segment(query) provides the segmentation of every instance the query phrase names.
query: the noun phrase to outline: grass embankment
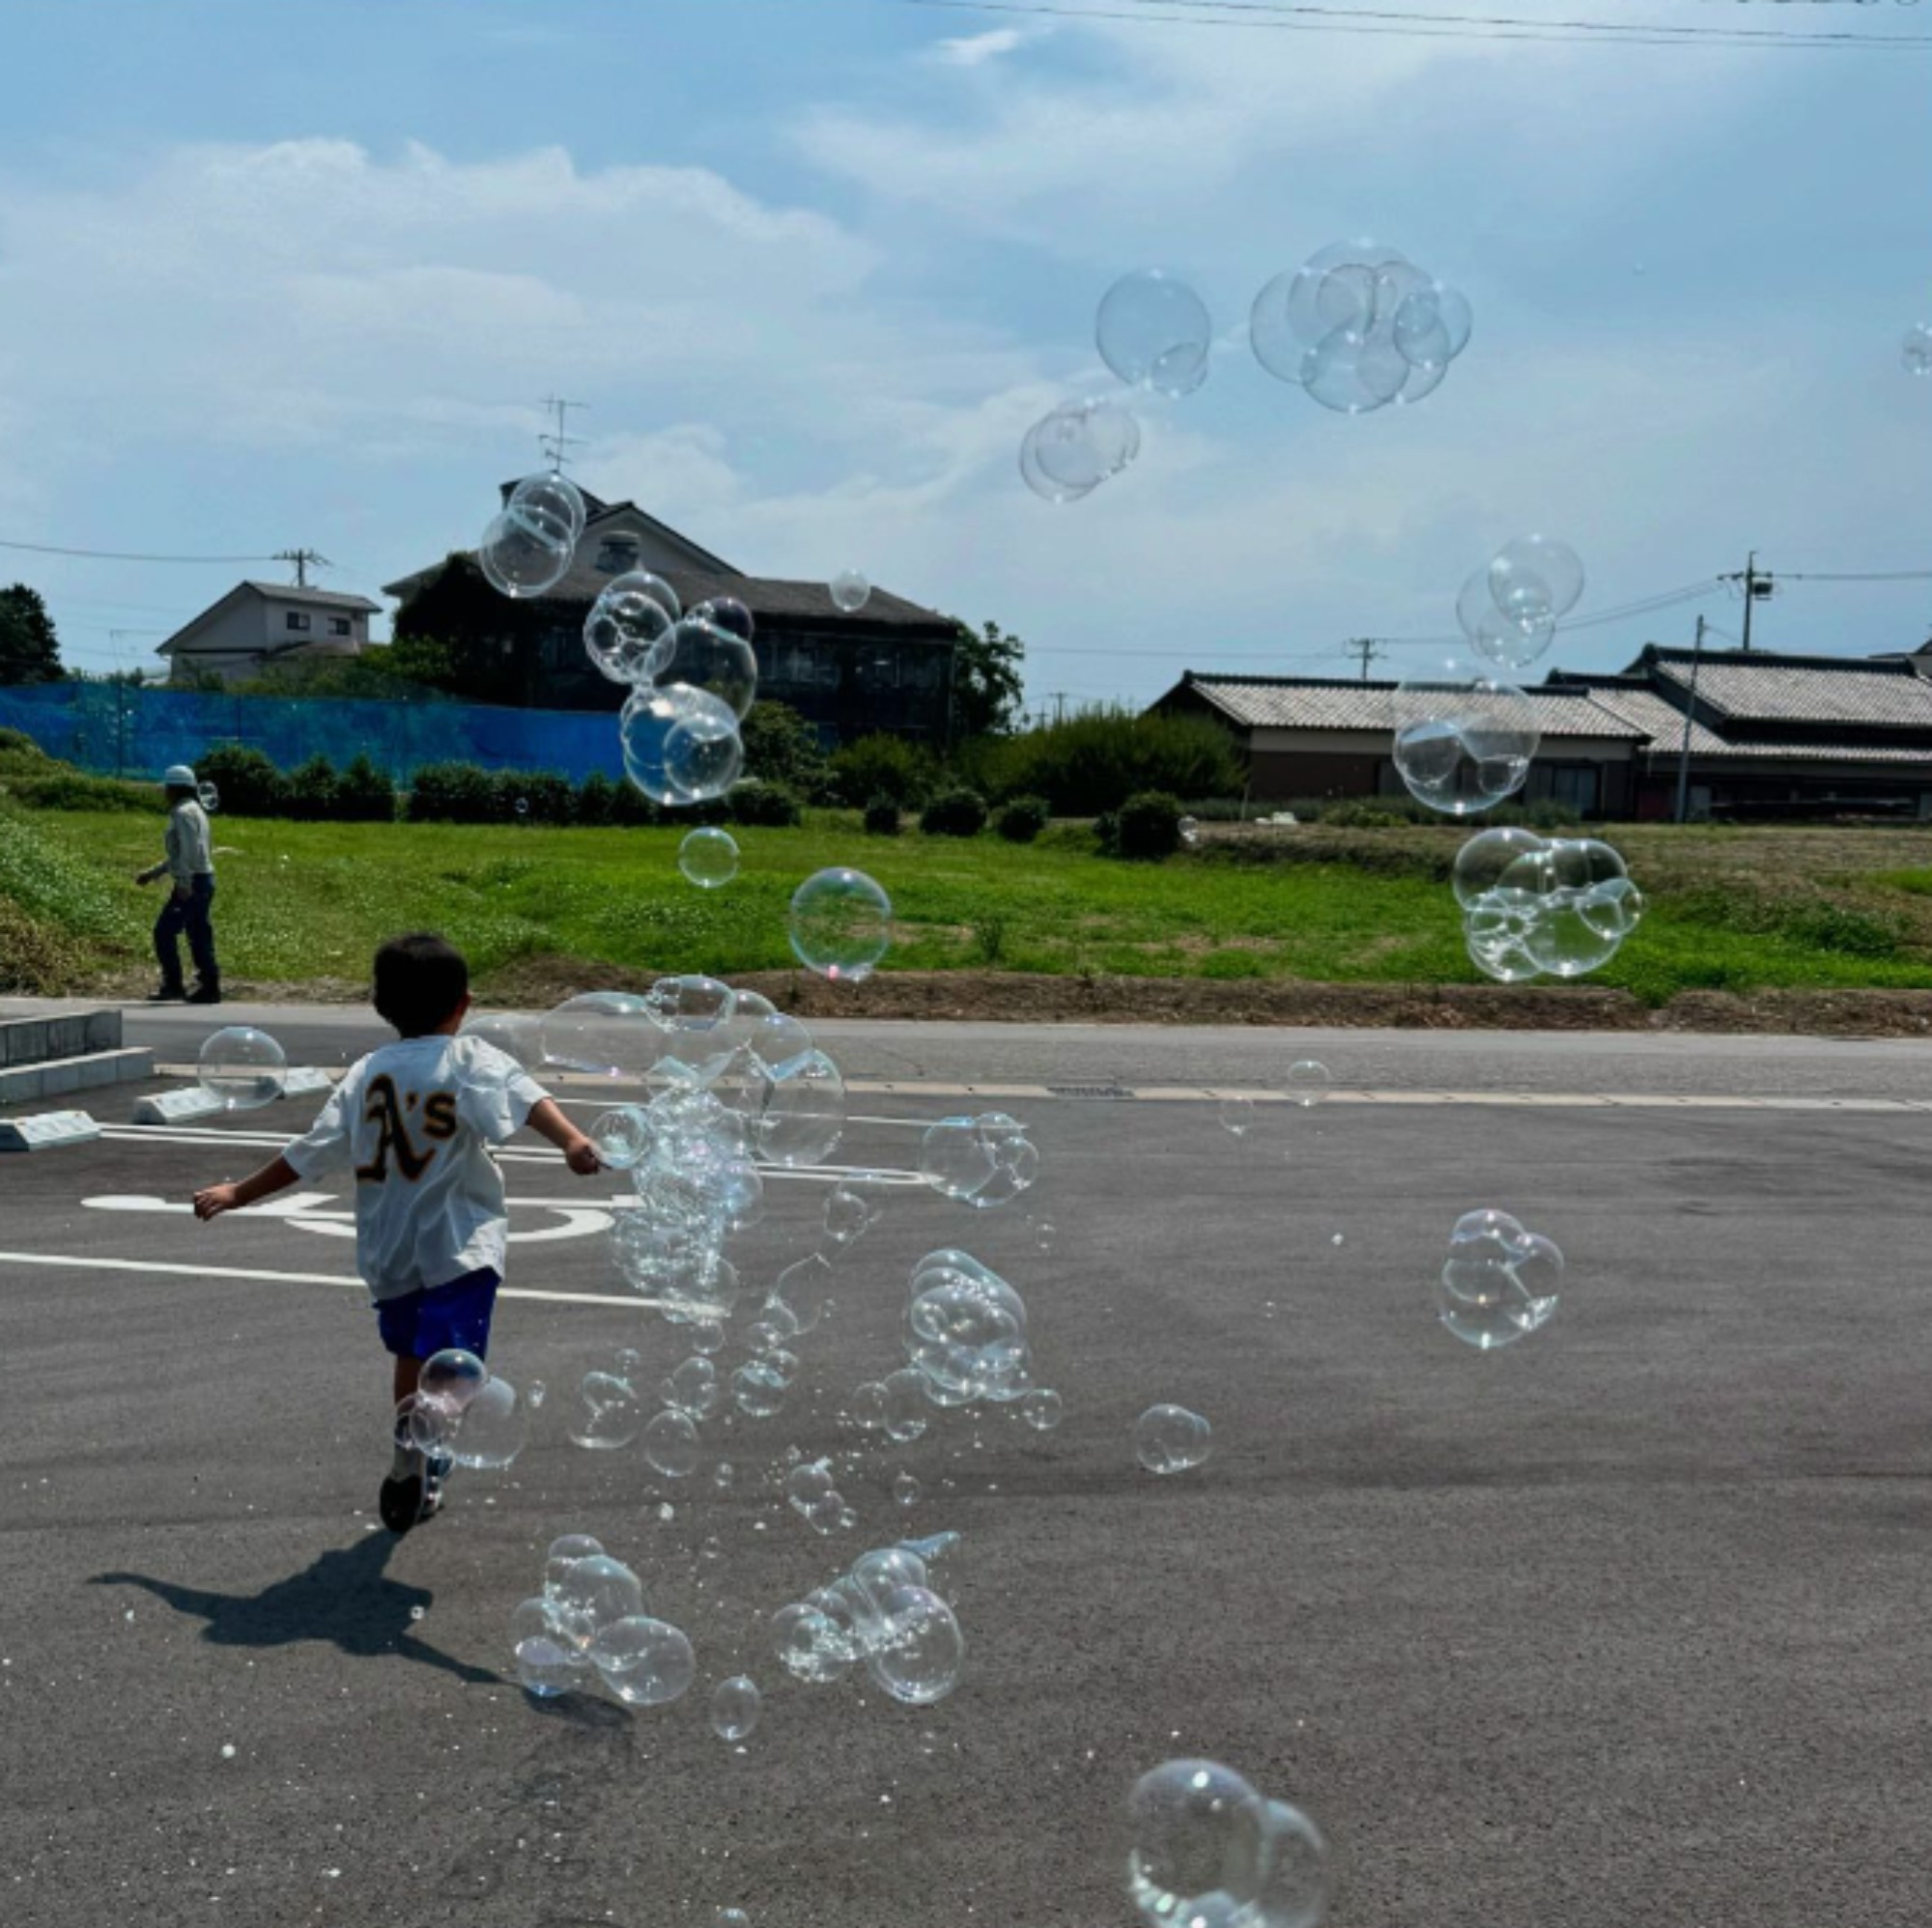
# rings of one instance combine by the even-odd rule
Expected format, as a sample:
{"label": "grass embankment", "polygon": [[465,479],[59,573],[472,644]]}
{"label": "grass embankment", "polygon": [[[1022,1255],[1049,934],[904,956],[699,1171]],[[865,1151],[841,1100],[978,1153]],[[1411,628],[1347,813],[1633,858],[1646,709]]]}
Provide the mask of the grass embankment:
{"label": "grass embankment", "polygon": [[[872,872],[893,895],[899,922],[887,970],[1428,986],[1480,983],[1463,954],[1446,870],[1464,831],[1451,826],[1370,831],[1215,832],[1205,848],[1151,866],[1102,859],[1082,828],[1058,827],[1032,848],[982,838],[867,838],[854,819],[821,812],[802,831],[740,831],[744,868],[728,890],[700,893],[677,872],[677,830],[526,830],[428,825],[312,825],[217,818],[221,887],[216,916],[226,969],[236,985],[355,987],[381,937],[411,924],[443,929],[470,955],[483,989],[529,983],[533,959],[566,980],[572,961],[639,974],[697,970],[731,976],[790,967],[784,911],[796,883],[822,865],[851,862]],[[1653,914],[1614,962],[1588,981],[1659,1007],[1685,990],[1932,988],[1932,831],[1893,829],[1618,829],[1610,832],[1650,898]],[[147,976],[146,930],[159,899],[130,880],[158,852],[159,816],[14,808],[0,816],[0,989],[72,992],[128,988]]]}

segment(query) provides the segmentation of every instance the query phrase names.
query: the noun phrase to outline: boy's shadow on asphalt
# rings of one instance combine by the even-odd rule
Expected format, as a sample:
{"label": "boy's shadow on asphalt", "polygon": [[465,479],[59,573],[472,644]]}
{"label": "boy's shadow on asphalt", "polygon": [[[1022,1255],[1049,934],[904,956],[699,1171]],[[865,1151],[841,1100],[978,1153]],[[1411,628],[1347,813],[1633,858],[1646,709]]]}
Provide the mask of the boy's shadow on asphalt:
{"label": "boy's shadow on asphalt", "polygon": [[412,1610],[430,1606],[432,1592],[388,1578],[384,1571],[398,1541],[386,1532],[370,1532],[347,1547],[323,1551],[309,1567],[252,1595],[220,1594],[128,1572],[97,1574],[91,1584],[139,1586],[175,1610],[204,1620],[203,1640],[221,1646],[268,1648],[321,1641],[355,1659],[394,1656],[449,1673],[469,1685],[502,1686],[502,1676],[453,1659],[414,1637]]}

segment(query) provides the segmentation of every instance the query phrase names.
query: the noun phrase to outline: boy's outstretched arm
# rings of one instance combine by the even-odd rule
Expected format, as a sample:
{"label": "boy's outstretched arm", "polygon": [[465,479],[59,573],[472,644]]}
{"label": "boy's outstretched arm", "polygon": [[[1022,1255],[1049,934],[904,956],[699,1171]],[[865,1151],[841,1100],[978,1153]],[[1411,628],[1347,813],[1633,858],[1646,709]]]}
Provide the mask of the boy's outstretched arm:
{"label": "boy's outstretched arm", "polygon": [[299,1176],[282,1155],[278,1156],[242,1181],[221,1183],[195,1192],[193,1203],[196,1217],[205,1222],[232,1209],[244,1207],[298,1182]]}
{"label": "boy's outstretched arm", "polygon": [[594,1148],[588,1138],[572,1123],[554,1100],[546,1098],[531,1109],[527,1119],[528,1126],[564,1153],[568,1169],[581,1176],[593,1176],[603,1169]]}

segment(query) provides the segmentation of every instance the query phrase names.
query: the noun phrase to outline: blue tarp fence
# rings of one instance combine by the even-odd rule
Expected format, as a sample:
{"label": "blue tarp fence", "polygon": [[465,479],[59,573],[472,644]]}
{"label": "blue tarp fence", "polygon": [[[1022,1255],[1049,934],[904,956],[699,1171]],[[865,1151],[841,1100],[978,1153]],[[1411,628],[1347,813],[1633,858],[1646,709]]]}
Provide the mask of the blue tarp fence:
{"label": "blue tarp fence", "polygon": [[618,780],[624,774],[615,714],[514,710],[458,703],[281,699],[86,683],[0,688],[0,727],[23,731],[48,753],[96,774],[154,780],[172,763],[191,764],[215,744],[240,744],[259,749],[286,772],[320,752],[340,769],[361,752],[402,785],[425,765],[455,760],[483,768],[553,772],[580,783],[595,771]]}

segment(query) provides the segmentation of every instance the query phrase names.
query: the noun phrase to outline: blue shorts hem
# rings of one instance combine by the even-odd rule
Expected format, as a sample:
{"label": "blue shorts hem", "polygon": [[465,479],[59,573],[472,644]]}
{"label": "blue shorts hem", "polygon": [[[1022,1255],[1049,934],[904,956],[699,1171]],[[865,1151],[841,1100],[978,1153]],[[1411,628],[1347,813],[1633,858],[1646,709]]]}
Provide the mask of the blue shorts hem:
{"label": "blue shorts hem", "polygon": [[456,1348],[486,1358],[496,1299],[502,1283],[500,1274],[493,1268],[481,1268],[441,1286],[376,1303],[379,1330],[385,1348],[396,1357],[426,1359],[442,1350]]}

